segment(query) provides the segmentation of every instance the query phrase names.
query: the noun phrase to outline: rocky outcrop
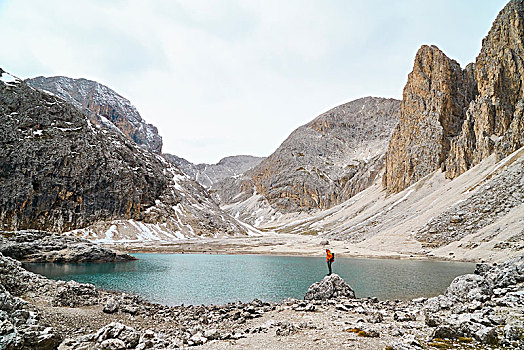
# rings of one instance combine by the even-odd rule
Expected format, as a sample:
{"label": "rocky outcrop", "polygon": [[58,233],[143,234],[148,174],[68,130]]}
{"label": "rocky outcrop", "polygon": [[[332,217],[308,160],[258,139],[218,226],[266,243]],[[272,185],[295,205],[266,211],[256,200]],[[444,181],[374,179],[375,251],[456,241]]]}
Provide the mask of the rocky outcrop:
{"label": "rocky outcrop", "polygon": [[241,175],[248,170],[258,165],[265,158],[246,155],[231,156],[222,159],[216,164],[194,164],[181,157],[169,154],[164,154],[164,157],[174,164],[187,175],[206,188],[210,187],[214,184],[228,178],[235,178]]}
{"label": "rocky outcrop", "polygon": [[177,239],[174,233],[193,236],[204,234],[245,234],[245,228],[219,208],[200,185],[189,179],[165,159],[146,150],[119,134],[95,126],[74,106],[55,96],[35,89],[20,81],[6,83],[0,82],[0,228],[11,231],[26,229],[46,230],[59,233],[107,222],[93,228],[99,236],[106,236],[113,220],[133,220],[141,223],[131,225],[135,231],[142,228],[150,236],[150,228],[142,225],[149,224],[166,233],[166,239]]}
{"label": "rocky outcrop", "polygon": [[309,287],[304,298],[306,300],[326,300],[334,298],[355,298],[355,293],[349,284],[346,283],[339,275],[335,274],[330,275],[326,276],[320,282],[316,282]]}
{"label": "rocky outcrop", "polygon": [[396,193],[416,182],[436,169],[445,167],[445,163],[449,153],[451,139],[460,133],[467,107],[476,94],[476,86],[473,74],[473,66],[469,65],[463,71],[457,62],[449,58],[435,46],[422,46],[417,53],[413,70],[408,77],[408,81],[404,89],[399,116],[399,122],[394,131],[389,144],[386,159],[386,170],[383,179],[383,184],[389,193]]}
{"label": "rocky outcrop", "polygon": [[257,166],[239,178],[216,184],[210,189],[223,204],[231,204],[251,196],[254,192],[266,198],[270,205],[281,212],[292,212],[313,209],[326,209],[346,200],[367,187],[376,179],[383,167],[385,149],[397,119],[399,100],[367,97],[338,106],[319,116],[309,123],[296,129],[282,144],[276,151]]}
{"label": "rocky outcrop", "polygon": [[39,314],[32,306],[20,298],[13,296],[0,282],[0,349],[7,350],[51,350],[56,348],[61,343],[62,339],[53,328],[42,326],[39,322]]}
{"label": "rocky outcrop", "polygon": [[5,256],[26,262],[36,262],[40,263],[47,262],[116,262],[120,261],[137,260],[132,256],[125,253],[119,253],[84,239],[41,231],[26,231],[10,232],[0,231],[0,252]]}
{"label": "rocky outcrop", "polygon": [[478,264],[474,274],[456,277],[444,294],[427,300],[424,305],[426,324],[434,328],[433,338],[441,338],[456,339],[460,337],[474,339],[481,343],[508,348],[521,347],[524,335],[524,255],[499,265]]}
{"label": "rocky outcrop", "polygon": [[33,89],[24,83],[5,84],[0,81],[0,129],[1,137],[0,164],[1,191],[0,204],[0,220],[4,228],[9,230],[26,229],[45,229],[61,231],[84,226],[97,219],[110,219],[115,217],[138,218],[143,210],[153,205],[166,187],[169,180],[162,173],[163,168],[153,155],[137,152],[126,144],[120,136],[95,129],[76,108],[52,95]]}
{"label": "rocky outcrop", "polygon": [[118,130],[124,135],[135,143],[148,149],[155,153],[161,153],[162,145],[162,139],[156,127],[144,121],[134,106],[125,98],[121,96],[111,89],[97,82],[85,79],[74,79],[62,76],[52,77],[39,77],[25,80],[27,84],[35,88],[49,92],[71,103],[76,107],[86,113],[93,124],[113,130]]}

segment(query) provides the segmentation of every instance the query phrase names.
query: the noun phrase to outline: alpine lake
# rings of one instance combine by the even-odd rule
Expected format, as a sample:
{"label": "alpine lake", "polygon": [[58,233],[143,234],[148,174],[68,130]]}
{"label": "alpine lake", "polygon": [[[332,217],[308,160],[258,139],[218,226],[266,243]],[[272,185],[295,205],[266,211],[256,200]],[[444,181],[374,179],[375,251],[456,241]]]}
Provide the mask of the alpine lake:
{"label": "alpine lake", "polygon": [[[325,258],[312,257],[247,255],[176,254],[138,253],[133,255],[140,260],[115,263],[25,263],[24,267],[29,270],[55,280],[73,280],[83,283],[91,283],[101,289],[118,291],[138,295],[148,300],[168,305],[193,304],[222,304],[238,301],[248,302],[257,299],[265,301],[280,301],[287,298],[302,299],[311,284],[322,279],[328,273]],[[396,299],[407,300],[420,297],[430,297],[443,293],[452,280],[457,276],[474,272],[475,264],[470,263],[412,260],[348,258],[337,258],[333,265],[333,272],[339,275],[353,287],[357,297],[376,297],[380,299]]]}

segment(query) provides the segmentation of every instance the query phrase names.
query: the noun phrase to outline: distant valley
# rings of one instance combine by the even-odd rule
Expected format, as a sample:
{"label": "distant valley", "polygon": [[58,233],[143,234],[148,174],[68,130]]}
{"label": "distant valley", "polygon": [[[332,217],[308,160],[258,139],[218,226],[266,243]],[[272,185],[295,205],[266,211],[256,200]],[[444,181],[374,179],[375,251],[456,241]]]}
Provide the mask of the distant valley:
{"label": "distant valley", "polygon": [[360,98],[329,110],[294,131],[272,154],[265,158],[242,155],[227,157],[216,164],[194,164],[177,154],[164,154],[158,129],[145,121],[130,101],[108,87],[94,81],[64,77],[39,77],[22,81],[5,72],[0,103],[2,124],[0,225],[7,231],[33,229],[76,235],[103,242],[167,243],[198,237],[231,239],[272,234],[306,235],[313,240],[334,240],[347,245],[346,254],[366,248],[385,255],[396,251],[406,255],[435,256],[445,259],[473,260],[478,259],[495,260],[524,251],[524,182],[523,169],[524,123],[523,119],[524,47],[520,40],[524,35],[524,9],[522,3],[513,1],[500,13],[482,44],[482,49],[475,62],[463,67],[435,46],[422,46],[418,51],[401,100],[372,97]]}

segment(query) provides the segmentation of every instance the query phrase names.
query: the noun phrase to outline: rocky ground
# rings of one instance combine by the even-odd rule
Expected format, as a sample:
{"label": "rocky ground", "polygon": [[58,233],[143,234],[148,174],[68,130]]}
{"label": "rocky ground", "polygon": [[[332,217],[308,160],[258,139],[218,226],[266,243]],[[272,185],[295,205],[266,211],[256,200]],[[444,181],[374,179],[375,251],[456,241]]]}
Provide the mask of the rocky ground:
{"label": "rocky ground", "polygon": [[125,253],[119,253],[84,239],[66,236],[40,231],[20,231],[15,234],[7,231],[0,231],[0,252],[5,256],[26,262],[110,262],[132,260],[136,259],[130,255]]}
{"label": "rocky ground", "polygon": [[428,299],[422,298],[409,301],[381,301],[375,298],[356,299],[352,290],[338,275],[331,275],[312,285],[305,295],[304,300],[286,300],[280,303],[269,303],[258,300],[248,303],[232,303],[225,305],[195,305],[170,307],[151,303],[132,295],[99,290],[92,285],[73,282],[52,281],[23,269],[20,262],[0,254],[0,344],[3,349],[159,349],[198,346],[204,349],[272,349],[295,348],[325,349],[330,348],[385,349],[435,349],[442,348],[487,349],[502,348],[517,349],[524,344],[524,256],[496,265],[479,264],[474,274],[457,277],[443,295]]}

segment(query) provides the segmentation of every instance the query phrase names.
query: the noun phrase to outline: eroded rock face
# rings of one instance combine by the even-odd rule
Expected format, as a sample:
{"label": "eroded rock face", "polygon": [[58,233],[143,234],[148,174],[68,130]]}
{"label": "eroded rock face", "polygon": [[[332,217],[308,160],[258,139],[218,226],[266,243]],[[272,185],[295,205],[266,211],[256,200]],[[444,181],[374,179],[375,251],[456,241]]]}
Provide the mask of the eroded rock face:
{"label": "eroded rock face", "polygon": [[524,5],[522,1],[511,0],[499,14],[487,36],[483,41],[482,49],[476,60],[475,73],[479,94],[469,107],[467,115],[460,134],[452,143],[450,156],[447,162],[447,177],[453,178],[461,174],[494,152],[501,159],[524,145],[524,44],[521,40],[524,36]]}
{"label": "eroded rock face", "polygon": [[435,47],[422,46],[417,55],[413,71],[409,76],[404,92],[399,121],[391,140],[387,153],[386,173],[382,181],[388,193],[397,193],[440,167],[446,171],[446,178],[454,179],[495,152],[499,160],[524,146],[524,42],[524,3],[520,0],[511,0],[499,14],[484,42],[474,65],[468,65],[463,71],[455,61],[451,60]]}
{"label": "eroded rock face", "polygon": [[51,95],[35,90],[23,83],[7,84],[0,82],[0,176],[1,180],[0,221],[4,229],[12,230],[23,229],[48,229],[61,231],[85,225],[96,219],[127,218],[139,217],[142,210],[152,205],[166,187],[169,180],[162,174],[162,165],[152,156],[138,153],[130,147],[122,147],[122,138],[108,133],[100,132],[87,121],[83,114],[71,105]]}
{"label": "eroded rock face", "polygon": [[316,282],[309,287],[304,298],[306,300],[326,300],[334,298],[355,298],[355,294],[353,290],[350,285],[345,282],[338,274],[333,274],[324,277],[321,282]]}
{"label": "eroded rock face", "polygon": [[72,104],[79,109],[85,112],[89,117],[92,123],[111,129],[118,128],[124,135],[137,144],[145,147],[155,153],[161,153],[162,143],[162,139],[156,127],[144,121],[134,106],[125,98],[121,96],[111,89],[97,82],[85,79],[74,79],[61,76],[55,77],[39,77],[31,79],[27,79],[26,83],[36,88],[50,92]]}
{"label": "eroded rock face", "polygon": [[399,122],[394,131],[389,144],[386,159],[386,171],[383,179],[383,183],[389,193],[398,192],[416,182],[439,167],[443,167],[449,152],[451,139],[459,134],[461,129],[467,107],[476,94],[476,86],[471,65],[462,70],[457,62],[449,58],[435,46],[422,46],[416,56],[413,71],[409,74],[407,83],[404,90],[399,116]]}

